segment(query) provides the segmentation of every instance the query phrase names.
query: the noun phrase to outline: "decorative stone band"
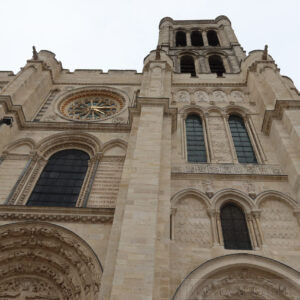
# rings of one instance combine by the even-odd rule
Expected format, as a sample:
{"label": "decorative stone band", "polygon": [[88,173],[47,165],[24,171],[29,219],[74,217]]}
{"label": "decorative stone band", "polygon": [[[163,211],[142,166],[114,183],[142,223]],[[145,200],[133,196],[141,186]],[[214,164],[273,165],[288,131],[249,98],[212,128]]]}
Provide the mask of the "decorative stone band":
{"label": "decorative stone band", "polygon": [[44,207],[37,207],[15,206],[4,206],[0,206],[0,220],[36,221],[48,221],[59,222],[82,223],[90,223],[94,224],[103,223],[112,223],[114,215],[114,208],[71,208],[47,207],[47,211]]}
{"label": "decorative stone band", "polygon": [[232,164],[187,164],[189,165],[173,166],[172,169],[172,176],[177,176],[191,174],[210,174],[233,175],[251,175],[272,176],[287,176],[283,171],[278,165],[256,165],[244,164],[246,165],[238,164],[240,165]]}

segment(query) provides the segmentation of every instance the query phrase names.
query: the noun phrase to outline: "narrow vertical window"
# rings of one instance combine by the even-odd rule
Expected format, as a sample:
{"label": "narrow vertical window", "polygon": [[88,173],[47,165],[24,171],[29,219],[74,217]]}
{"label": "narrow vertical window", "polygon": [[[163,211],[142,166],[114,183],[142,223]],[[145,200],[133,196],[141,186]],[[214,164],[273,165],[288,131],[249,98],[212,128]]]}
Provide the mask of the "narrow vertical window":
{"label": "narrow vertical window", "polygon": [[191,36],[191,42],[192,46],[203,46],[204,44],[203,45],[203,40],[201,32],[197,31],[192,31]]}
{"label": "narrow vertical window", "polygon": [[241,163],[257,163],[257,161],[251,142],[244,123],[243,119],[240,117],[235,115],[231,115],[229,118],[229,124],[231,132],[232,137],[234,144],[238,160]]}
{"label": "narrow vertical window", "polygon": [[75,207],[86,173],[88,166],[89,155],[83,151],[71,149],[73,150],[65,150],[58,152],[51,156],[48,162],[39,178],[31,195],[27,203],[28,206],[40,206],[63,207]]}
{"label": "narrow vertical window", "polygon": [[210,69],[212,73],[216,73],[218,77],[219,76],[222,76],[225,71],[225,70],[222,59],[219,55],[213,55],[209,57],[209,63]]}
{"label": "narrow vertical window", "polygon": [[250,239],[247,225],[244,213],[241,208],[231,203],[229,203],[222,207],[220,215],[225,249],[247,250],[251,250],[252,248]]}
{"label": "narrow vertical window", "polygon": [[180,60],[180,67],[181,73],[190,73],[192,77],[193,76],[196,76],[194,60],[192,56],[186,55],[184,56],[182,56]]}
{"label": "narrow vertical window", "polygon": [[189,115],[186,120],[186,129],[187,149],[187,153],[188,161],[197,163],[198,162],[207,162],[207,157],[206,152],[204,135],[203,130],[202,121],[200,117],[196,115]]}
{"label": "narrow vertical window", "polygon": [[179,47],[183,47],[187,45],[186,38],[186,33],[182,31],[177,31],[176,34],[176,46]]}
{"label": "narrow vertical window", "polygon": [[218,46],[220,45],[219,40],[217,34],[214,30],[209,30],[207,33],[207,37],[209,46]]}

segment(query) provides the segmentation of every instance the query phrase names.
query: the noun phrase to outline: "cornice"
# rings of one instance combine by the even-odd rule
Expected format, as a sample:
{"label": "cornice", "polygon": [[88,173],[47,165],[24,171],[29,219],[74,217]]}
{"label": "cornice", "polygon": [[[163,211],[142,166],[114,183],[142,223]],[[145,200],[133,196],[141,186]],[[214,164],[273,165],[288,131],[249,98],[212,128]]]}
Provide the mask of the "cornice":
{"label": "cornice", "polygon": [[262,132],[267,135],[269,135],[273,119],[277,120],[281,120],[283,115],[284,110],[291,110],[291,109],[295,110],[299,110],[300,108],[300,101],[298,100],[277,100],[275,106],[276,107],[272,110],[266,110],[265,112],[263,121],[262,126]]}
{"label": "cornice", "polygon": [[40,207],[18,206],[14,206],[0,205],[0,220],[3,221],[13,220],[16,221],[42,221],[59,222],[82,223],[89,223],[93,224],[106,223],[112,223],[114,215],[114,208],[70,208],[48,207]]}

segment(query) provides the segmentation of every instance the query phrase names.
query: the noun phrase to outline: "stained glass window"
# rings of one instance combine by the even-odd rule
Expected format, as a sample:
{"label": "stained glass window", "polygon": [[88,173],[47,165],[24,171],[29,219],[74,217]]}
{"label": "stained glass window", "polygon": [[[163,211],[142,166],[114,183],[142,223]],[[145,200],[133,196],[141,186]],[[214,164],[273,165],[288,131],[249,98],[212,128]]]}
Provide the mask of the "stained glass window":
{"label": "stained glass window", "polygon": [[40,206],[63,207],[74,207],[81,189],[86,173],[88,166],[89,155],[83,151],[71,149],[73,150],[65,150],[58,152],[51,156],[48,162],[39,178],[37,183],[27,203],[28,206]]}
{"label": "stained glass window", "polygon": [[202,121],[200,117],[196,115],[189,115],[186,120],[186,131],[187,147],[187,151],[188,161],[197,163],[198,162],[207,162],[207,157],[206,152],[204,135],[203,130]]}
{"label": "stained glass window", "polygon": [[257,163],[257,162],[253,148],[243,120],[241,117],[233,115],[232,114],[229,118],[229,124],[237,156],[239,162],[242,163]]}

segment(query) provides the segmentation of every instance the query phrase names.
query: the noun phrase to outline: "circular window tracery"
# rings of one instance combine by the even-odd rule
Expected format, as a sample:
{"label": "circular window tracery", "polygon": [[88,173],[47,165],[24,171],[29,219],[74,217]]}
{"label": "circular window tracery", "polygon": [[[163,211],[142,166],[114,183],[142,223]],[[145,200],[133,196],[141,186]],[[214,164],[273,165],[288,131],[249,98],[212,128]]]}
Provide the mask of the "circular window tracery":
{"label": "circular window tracery", "polygon": [[114,116],[119,113],[123,109],[125,105],[125,101],[123,97],[116,93],[110,91],[104,90],[93,90],[91,91],[85,91],[76,93],[59,103],[58,109],[62,116],[71,120],[76,121],[98,121],[105,120]]}

